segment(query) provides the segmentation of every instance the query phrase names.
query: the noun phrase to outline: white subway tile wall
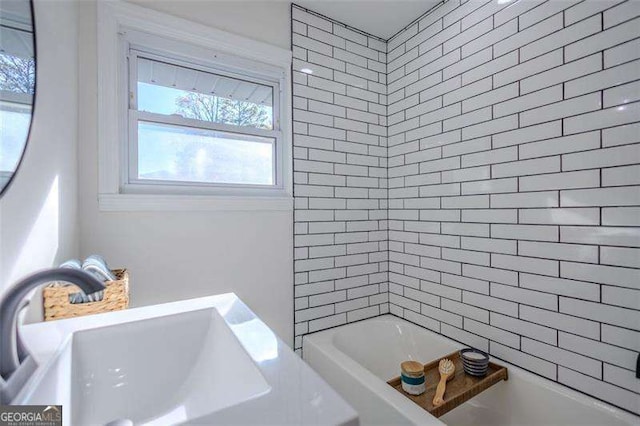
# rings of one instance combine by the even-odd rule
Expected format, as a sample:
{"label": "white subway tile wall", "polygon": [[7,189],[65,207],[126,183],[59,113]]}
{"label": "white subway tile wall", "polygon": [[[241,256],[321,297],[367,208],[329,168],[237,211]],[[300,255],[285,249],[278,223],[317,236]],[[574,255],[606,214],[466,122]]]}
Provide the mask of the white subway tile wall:
{"label": "white subway tile wall", "polygon": [[[333,36],[346,38],[344,47],[336,47],[337,39],[329,36],[330,21],[322,20],[325,37],[317,40],[308,30],[319,18],[294,9],[294,50],[297,61],[313,61],[316,48],[327,82],[313,85],[309,76],[297,75],[293,86],[299,107],[294,108],[296,160],[296,297],[322,296],[322,310],[316,312],[313,302],[296,311],[296,349],[304,333],[387,312],[493,354],[502,359],[640,415],[640,394],[633,371],[640,341],[640,71],[640,0],[530,1],[447,0],[387,42],[387,52],[374,57],[371,39],[333,23]],[[311,100],[331,104],[316,117]],[[325,43],[322,47],[298,40],[306,27],[306,37]],[[311,258],[312,248],[330,250],[325,257]],[[338,72],[348,73],[352,82],[342,84]],[[321,161],[314,150],[330,151]],[[354,266],[340,266],[345,259]],[[308,189],[312,185],[330,189]]]}
{"label": "white subway tile wall", "polygon": [[387,155],[386,42],[350,29],[294,6],[292,10],[293,81],[295,237],[294,266],[295,270],[295,350],[300,351],[304,334],[379,315],[388,312]]}

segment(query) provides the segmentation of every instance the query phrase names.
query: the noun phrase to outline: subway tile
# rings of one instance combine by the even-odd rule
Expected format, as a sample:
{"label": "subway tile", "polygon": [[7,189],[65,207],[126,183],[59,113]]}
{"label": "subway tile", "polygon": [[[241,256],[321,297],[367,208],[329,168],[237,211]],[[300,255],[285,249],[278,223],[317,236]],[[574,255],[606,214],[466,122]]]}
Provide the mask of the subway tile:
{"label": "subway tile", "polygon": [[457,327],[462,328],[462,318],[460,315],[454,314],[450,312],[442,310],[433,306],[422,304],[421,307],[421,314],[430,317],[447,324]]}
{"label": "subway tile", "polygon": [[461,290],[470,291],[478,293],[489,294],[489,283],[485,281],[458,275],[444,273],[441,274],[442,284],[448,286],[457,288]]}
{"label": "subway tile", "polygon": [[593,93],[559,102],[525,111],[520,113],[520,125],[527,126],[543,122],[555,120],[561,118],[574,116],[599,109],[600,107],[601,98],[599,93]]}
{"label": "subway tile", "polygon": [[556,31],[563,27],[563,14],[556,14],[534,25],[522,30],[508,38],[502,40],[494,44],[494,55],[499,56],[532,42]]}
{"label": "subway tile", "polygon": [[[516,97],[513,99],[493,105],[493,116],[497,118],[517,112],[525,111],[531,109],[541,106],[554,103],[560,101],[563,96],[562,85],[557,85],[539,91]],[[505,86],[503,87],[506,88],[511,87],[511,85]]]}
{"label": "subway tile", "polygon": [[474,37],[473,40],[461,47],[461,52],[463,58],[481,50],[487,46],[491,46],[497,42],[506,38],[518,32],[518,23],[514,20],[508,22],[505,24],[483,34],[478,37]]}
{"label": "subway tile", "polygon": [[529,0],[527,1],[521,1],[509,3],[506,7],[498,12],[494,16],[494,25],[498,26],[512,19],[517,19],[519,15],[523,14],[529,10],[534,8],[543,3],[544,3],[544,0]]}
{"label": "subway tile", "polygon": [[[602,341],[624,348],[626,348],[636,352],[640,352],[640,333],[638,332],[605,324],[602,324]],[[630,353],[629,361],[629,365],[633,366],[633,355]],[[608,351],[604,352],[608,354]],[[611,363],[615,364],[617,363],[613,362]]]}
{"label": "subway tile", "polygon": [[[558,346],[565,349],[588,356],[592,358],[601,360],[611,364],[631,370],[635,368],[635,360],[636,354],[632,351],[601,342],[588,339],[568,333],[560,332],[558,338]],[[606,338],[608,328],[614,328],[603,323],[603,342]]]}
{"label": "subway tile", "polygon": [[638,330],[640,330],[640,311],[613,306],[581,300],[571,299],[560,296],[560,312],[566,313],[584,318],[588,318],[608,324]]}
{"label": "subway tile", "polygon": [[493,148],[517,145],[537,141],[550,139],[553,141],[558,140],[558,137],[562,135],[562,122],[560,120],[531,126],[496,134],[492,136]]}
{"label": "subway tile", "polygon": [[625,2],[615,7],[610,8],[603,13],[603,19],[604,29],[607,29],[613,26],[617,25],[630,19],[636,17],[640,15],[640,8],[638,4],[634,1],[628,1],[630,2]]}
{"label": "subway tile", "polygon": [[[493,77],[493,82],[496,87],[502,86],[514,82],[525,79],[530,76],[545,72],[563,64],[563,58],[562,49],[557,49],[553,51],[530,60],[505,69],[494,74]],[[553,82],[553,79],[548,76],[552,75],[554,79],[559,79],[558,83],[563,81],[558,70],[555,73],[548,75],[547,79],[538,80],[537,84],[532,82],[532,87],[545,87],[543,81],[549,80]],[[527,92],[522,91],[522,94],[536,90],[534,89]],[[519,85],[522,90],[524,82]]]}
{"label": "subway tile", "polygon": [[462,213],[462,222],[496,223],[517,223],[517,210],[513,209],[491,209],[485,209],[463,210]]}
{"label": "subway tile", "polygon": [[611,208],[602,208],[602,225],[627,226],[640,226],[640,207],[611,207]]}
{"label": "subway tile", "polygon": [[606,382],[611,383],[636,393],[640,393],[640,383],[635,376],[634,372],[606,364],[604,364],[603,375],[603,380]]}
{"label": "subway tile", "polygon": [[520,307],[520,311],[519,318],[528,321],[563,331],[594,339],[599,339],[600,333],[600,323],[570,315],[550,311],[524,305]]}
{"label": "subway tile", "polygon": [[638,38],[607,49],[604,52],[604,67],[606,68],[620,64],[640,57],[640,38]]}
{"label": "subway tile", "polygon": [[334,315],[310,321],[309,322],[309,332],[313,332],[328,328],[335,327],[346,323],[345,314],[341,312],[341,314]]}
{"label": "subway tile", "polygon": [[[504,178],[502,179],[496,179],[478,180],[471,182],[466,182],[462,183],[462,195],[481,194],[506,193],[515,192],[517,191],[517,178]],[[493,220],[496,221],[501,222],[500,215],[499,215]]]}
{"label": "subway tile", "polygon": [[607,265],[621,266],[635,268],[640,268],[640,249],[619,247],[600,247],[600,263]]}
{"label": "subway tile", "polygon": [[474,334],[486,337],[493,342],[497,342],[510,347],[518,349],[520,348],[520,337],[516,334],[494,327],[490,325],[475,321],[471,319],[465,318],[464,325],[464,329]]}
{"label": "subway tile", "polygon": [[560,192],[560,203],[562,207],[615,206],[631,206],[640,204],[640,191],[633,187],[613,187],[609,188],[600,188],[588,189],[566,190]]}
{"label": "subway tile", "polygon": [[631,309],[637,309],[640,305],[640,290],[623,288],[610,286],[603,286],[602,291],[602,303],[603,303]]}
{"label": "subway tile", "polygon": [[618,166],[623,165],[640,163],[640,144],[634,144],[588,151],[577,153],[563,155],[562,162],[562,169],[566,171],[571,170],[578,170],[594,168]]}
{"label": "subway tile", "polygon": [[412,322],[421,326],[428,329],[432,330],[436,332],[440,332],[440,322],[434,319],[420,314],[410,310],[405,310],[402,317],[408,321]]}
{"label": "subway tile", "polygon": [[617,186],[636,185],[640,185],[640,165],[631,165],[633,166],[616,167],[608,168],[602,170],[602,186]]}
{"label": "subway tile", "polygon": [[521,60],[527,60],[568,44],[599,32],[601,27],[601,20],[600,16],[593,16],[577,23],[566,27],[559,31],[550,34],[520,48],[520,56]]}
{"label": "subway tile", "polygon": [[495,342],[491,342],[491,355],[528,370],[552,380],[556,380],[556,372],[557,366],[550,362],[542,359],[508,347]]}
{"label": "subway tile", "polygon": [[501,238],[517,240],[551,241],[558,241],[559,237],[559,231],[557,226],[535,225],[528,225],[496,224],[491,224],[491,236],[497,238]]}
{"label": "subway tile", "polygon": [[462,129],[462,136],[463,140],[466,140],[508,131],[517,127],[518,127],[518,119],[517,114],[507,116],[495,119],[468,126]]}
{"label": "subway tile", "polygon": [[524,208],[547,207],[558,207],[559,202],[558,191],[544,191],[542,192],[525,193],[503,194],[490,194],[490,200],[492,208]]}
{"label": "subway tile", "polygon": [[517,245],[516,241],[493,238],[487,239],[488,238],[466,237],[462,237],[461,242],[461,246],[465,249],[504,254],[516,254],[517,250]]}
{"label": "subway tile", "polygon": [[598,263],[598,247],[586,245],[555,243],[550,243],[535,241],[518,241],[518,254],[527,256],[561,260],[566,260],[579,262]]}
{"label": "subway tile", "polygon": [[492,268],[474,265],[463,265],[463,275],[468,277],[511,285],[518,286],[518,272],[506,270],[496,268]]}
{"label": "subway tile", "polygon": [[518,304],[513,302],[493,297],[467,291],[463,291],[463,302],[466,303],[495,312],[515,317],[518,317]]}
{"label": "subway tile", "polygon": [[533,175],[545,173],[560,172],[560,157],[558,156],[536,159],[524,160],[492,165],[492,177],[496,178],[505,177],[518,176]]}
{"label": "subway tile", "polygon": [[526,272],[551,276],[559,276],[559,262],[554,260],[541,259],[528,257],[499,254],[491,254],[491,266],[494,267],[512,270],[522,272]]}
{"label": "subway tile", "polygon": [[558,340],[557,335],[558,334],[557,330],[503,315],[491,311],[490,316],[490,324],[496,327],[543,342],[553,345],[556,345]]}
{"label": "subway tile", "polygon": [[634,61],[625,64],[610,68],[564,83],[564,97],[568,98],[599,90],[606,89],[628,82],[635,80],[638,76],[638,72],[640,68],[640,61]]}
{"label": "subway tile", "polygon": [[591,132],[581,133],[574,135],[554,138],[536,142],[526,143],[519,146],[519,158],[524,159],[533,158],[588,150],[600,148],[600,132],[596,131]]}
{"label": "subway tile", "polygon": [[526,12],[522,13],[519,17],[519,27],[521,30],[527,28],[548,17],[556,14],[571,6],[572,2],[563,2],[547,1],[542,4]]}
{"label": "subway tile", "polygon": [[592,264],[566,262],[562,261],[560,268],[560,276],[566,278],[625,287],[639,289],[640,285],[638,278],[640,278],[640,271],[634,269],[609,266]]}
{"label": "subway tile", "polygon": [[518,52],[514,51],[494,59],[491,61],[466,72],[462,74],[462,84],[465,85],[494,74],[518,64]]}
{"label": "subway tile", "polygon": [[603,107],[608,107],[622,105],[640,100],[640,82],[636,81],[634,82],[614,87],[603,91]]}
{"label": "subway tile", "polygon": [[524,273],[520,273],[520,285],[521,287],[548,293],[583,299],[595,301],[600,301],[600,286],[596,284],[584,281],[571,280],[562,278],[544,276]]}
{"label": "subway tile", "polygon": [[465,318],[471,318],[480,322],[489,323],[489,311],[466,304],[455,301],[448,299],[443,298],[441,302],[441,308],[448,311],[456,313],[461,315]]}
{"label": "subway tile", "polygon": [[538,307],[551,310],[557,310],[558,304],[558,298],[554,295],[540,292],[502,284],[492,283],[491,282],[490,289],[491,296],[513,301],[519,303]]}
{"label": "subway tile", "polygon": [[621,43],[637,37],[638,35],[637,29],[640,25],[640,19],[635,19],[608,29],[592,36],[568,45],[565,48],[565,60],[570,61],[610,47],[615,46]]}
{"label": "subway tile", "polygon": [[534,191],[560,189],[591,188],[600,186],[600,174],[599,170],[584,170],[575,172],[553,173],[521,177],[519,180],[519,191]]}
{"label": "subway tile", "polygon": [[[474,97],[467,99],[462,102],[462,108],[463,112],[467,112],[487,106],[497,104],[501,106],[500,102],[510,99],[516,98],[518,95],[518,86],[516,82],[490,91],[486,92]],[[517,112],[515,109],[510,111],[500,108],[498,113],[497,110],[497,105],[493,109],[494,114],[492,118],[497,118]],[[506,104],[510,102],[502,102]],[[560,99],[561,95],[557,98]]]}
{"label": "subway tile", "polygon": [[599,225],[600,219],[600,213],[598,208],[553,208],[537,209],[520,209],[518,215],[519,219],[519,223],[526,224],[539,224],[576,225]]}
{"label": "subway tile", "polygon": [[443,323],[441,326],[441,333],[446,336],[463,343],[469,346],[483,351],[488,352],[489,348],[489,343],[488,339]]}
{"label": "subway tile", "polygon": [[564,14],[565,20],[565,24],[568,25],[572,24],[588,17],[615,6],[620,0],[613,1],[609,0],[607,1],[588,1],[579,3],[565,10]]}
{"label": "subway tile", "polygon": [[[539,73],[531,73],[530,77],[523,78],[520,82],[520,86],[521,94],[525,94],[551,86],[588,74],[601,70],[602,66],[601,54],[597,53],[581,59],[568,63],[551,68],[544,67],[540,64],[540,69],[535,69]],[[558,59],[554,57],[548,59],[549,62],[554,61],[554,65]],[[545,58],[545,56],[541,56],[540,59]]]}
{"label": "subway tile", "polygon": [[560,383],[596,397],[614,402],[619,406],[640,415],[638,407],[638,394],[625,390],[617,386],[610,385],[594,378],[588,376],[564,367],[558,367],[558,380]]}
{"label": "subway tile", "polygon": [[[640,225],[639,152],[633,144],[640,144],[640,84],[635,80],[640,50],[639,9],[633,2],[592,2],[520,1],[508,4],[451,0],[439,5],[387,44],[294,8],[294,70],[304,66],[314,69],[312,77],[294,71],[294,146],[295,346],[299,348],[303,334],[389,312],[465,343],[554,380],[559,367],[562,381],[601,398],[590,386],[595,383],[608,387],[606,401],[612,393],[624,400],[639,389],[628,376],[640,346],[638,319]],[[335,311],[311,311],[327,307]]]}
{"label": "subway tile", "polygon": [[526,338],[522,338],[522,351],[555,363],[564,366],[570,367],[590,376],[600,379],[602,378],[602,362],[588,357],[550,345]]}

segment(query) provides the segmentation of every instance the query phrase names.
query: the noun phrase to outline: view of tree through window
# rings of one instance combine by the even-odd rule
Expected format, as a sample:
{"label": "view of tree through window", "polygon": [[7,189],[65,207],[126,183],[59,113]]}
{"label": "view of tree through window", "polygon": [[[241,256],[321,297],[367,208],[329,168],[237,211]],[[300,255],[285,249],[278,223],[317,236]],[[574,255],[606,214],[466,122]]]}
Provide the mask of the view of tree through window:
{"label": "view of tree through window", "polygon": [[3,53],[0,53],[0,90],[18,93],[33,95],[35,91],[35,58],[25,58]]}
{"label": "view of tree through window", "polygon": [[206,95],[199,93],[190,92],[176,99],[177,114],[189,118],[217,123],[221,123],[242,126],[249,126],[258,128],[269,129],[272,127],[270,109],[264,106],[249,102],[223,98]]}
{"label": "view of tree through window", "polygon": [[17,166],[23,151],[24,145],[27,138],[31,119],[31,112],[32,98],[35,91],[35,59],[30,57],[26,58],[5,53],[0,53],[0,188],[2,188]]}
{"label": "view of tree through window", "polygon": [[[272,87],[202,72],[162,62],[140,59],[139,73],[137,85],[137,110],[146,112],[201,121],[207,123],[238,126],[238,133],[217,131],[196,123],[186,122],[183,126],[138,121],[138,180],[167,180],[181,182],[274,185],[274,139],[243,134],[252,129],[273,130],[273,114]],[[209,93],[203,92],[205,86]]]}

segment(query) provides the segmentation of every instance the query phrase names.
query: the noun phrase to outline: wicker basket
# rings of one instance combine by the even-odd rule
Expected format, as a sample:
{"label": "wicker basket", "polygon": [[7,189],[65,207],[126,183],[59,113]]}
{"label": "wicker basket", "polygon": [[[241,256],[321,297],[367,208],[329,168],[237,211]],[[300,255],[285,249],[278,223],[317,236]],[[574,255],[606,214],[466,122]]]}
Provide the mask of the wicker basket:
{"label": "wicker basket", "polygon": [[127,269],[116,269],[112,271],[116,276],[118,280],[105,282],[105,287],[103,300],[94,302],[79,303],[75,304],[70,303],[69,295],[81,291],[76,285],[70,285],[46,287],[43,290],[44,316],[46,321],[75,317],[120,310],[128,308],[129,302],[129,275]]}

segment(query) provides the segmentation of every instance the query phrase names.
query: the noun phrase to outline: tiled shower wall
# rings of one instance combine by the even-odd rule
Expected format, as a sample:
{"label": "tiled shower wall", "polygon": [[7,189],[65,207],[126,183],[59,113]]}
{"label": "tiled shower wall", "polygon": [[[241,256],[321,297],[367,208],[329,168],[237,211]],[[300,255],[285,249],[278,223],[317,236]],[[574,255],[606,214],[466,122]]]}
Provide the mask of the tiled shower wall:
{"label": "tiled shower wall", "polygon": [[294,71],[312,62],[313,76],[294,72],[296,286],[296,349],[301,348],[301,335],[387,311],[386,247],[388,241],[388,306],[391,313],[457,340],[491,352],[494,356],[639,414],[640,385],[633,372],[640,341],[640,162],[640,1],[526,1],[512,2],[446,0],[388,42],[386,63],[383,43],[293,8]]}
{"label": "tiled shower wall", "polygon": [[[295,316],[295,349],[301,349],[303,334],[388,312],[387,192],[386,103],[386,43],[305,11],[294,6],[292,10],[294,157],[294,184],[295,206],[294,220]],[[313,70],[311,75],[299,70]]]}
{"label": "tiled shower wall", "polygon": [[497,357],[640,414],[640,383],[634,373],[640,342],[640,209],[640,36],[640,1],[523,1],[512,3],[449,0],[388,42],[388,132],[390,312],[472,346],[486,350]]}

